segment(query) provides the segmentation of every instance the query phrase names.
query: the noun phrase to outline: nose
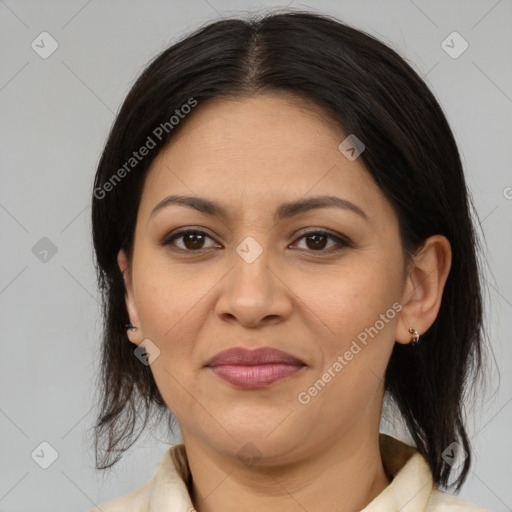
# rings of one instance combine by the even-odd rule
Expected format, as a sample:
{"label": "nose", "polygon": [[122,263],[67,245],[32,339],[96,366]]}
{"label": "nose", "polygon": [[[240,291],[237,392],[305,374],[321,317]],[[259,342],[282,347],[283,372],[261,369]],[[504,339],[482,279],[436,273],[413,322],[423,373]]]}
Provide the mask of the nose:
{"label": "nose", "polygon": [[276,261],[271,258],[271,250],[264,250],[255,258],[245,258],[243,250],[243,244],[233,254],[233,268],[220,283],[221,291],[216,306],[216,314],[224,321],[241,324],[246,327],[257,327],[281,322],[291,314],[293,301],[293,293],[287,284],[282,270]]}

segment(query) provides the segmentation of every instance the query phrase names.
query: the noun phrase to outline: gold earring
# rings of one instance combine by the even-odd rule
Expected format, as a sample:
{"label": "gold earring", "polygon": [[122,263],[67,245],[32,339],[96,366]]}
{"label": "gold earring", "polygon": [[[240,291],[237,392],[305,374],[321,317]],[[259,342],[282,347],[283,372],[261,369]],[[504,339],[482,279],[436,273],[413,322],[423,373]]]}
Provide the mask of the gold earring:
{"label": "gold earring", "polygon": [[125,324],[125,328],[130,330],[130,331],[134,332],[138,330],[138,328],[133,326],[131,323],[127,323],[129,324]]}
{"label": "gold earring", "polygon": [[411,327],[408,329],[409,333],[413,334],[411,342],[414,345],[418,343],[420,335],[419,335],[418,331]]}

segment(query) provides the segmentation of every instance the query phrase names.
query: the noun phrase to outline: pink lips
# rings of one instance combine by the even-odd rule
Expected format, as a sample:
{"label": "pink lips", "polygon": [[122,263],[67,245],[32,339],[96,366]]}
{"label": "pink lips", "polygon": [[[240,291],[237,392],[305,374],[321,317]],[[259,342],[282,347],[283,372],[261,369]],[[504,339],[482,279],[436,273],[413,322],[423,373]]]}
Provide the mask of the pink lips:
{"label": "pink lips", "polygon": [[206,364],[217,376],[234,385],[246,389],[255,389],[262,388],[296,373],[306,366],[303,362],[287,353],[268,347],[264,347],[253,350],[237,347],[222,352],[218,354]]}

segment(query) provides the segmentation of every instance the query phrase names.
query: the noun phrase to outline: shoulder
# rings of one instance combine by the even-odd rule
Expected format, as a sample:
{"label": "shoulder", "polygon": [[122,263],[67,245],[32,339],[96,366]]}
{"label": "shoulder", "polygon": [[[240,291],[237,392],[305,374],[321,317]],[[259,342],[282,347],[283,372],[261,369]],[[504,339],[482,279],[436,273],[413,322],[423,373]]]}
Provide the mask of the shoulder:
{"label": "shoulder", "polygon": [[87,512],[163,512],[169,509],[170,504],[184,510],[193,509],[187,486],[189,476],[185,449],[183,443],[173,446],[166,451],[156,471],[150,479],[130,493],[112,499]]}
{"label": "shoulder", "polygon": [[437,489],[433,491],[427,507],[426,512],[488,512],[487,510],[459,497],[451,495]]}
{"label": "shoulder", "polygon": [[383,464],[388,474],[393,477],[390,484],[374,501],[366,510],[378,512],[385,510],[416,510],[424,512],[488,512],[487,510],[461,498],[442,491],[434,484],[430,467],[427,461],[416,449],[393,437],[381,433],[379,440]]}

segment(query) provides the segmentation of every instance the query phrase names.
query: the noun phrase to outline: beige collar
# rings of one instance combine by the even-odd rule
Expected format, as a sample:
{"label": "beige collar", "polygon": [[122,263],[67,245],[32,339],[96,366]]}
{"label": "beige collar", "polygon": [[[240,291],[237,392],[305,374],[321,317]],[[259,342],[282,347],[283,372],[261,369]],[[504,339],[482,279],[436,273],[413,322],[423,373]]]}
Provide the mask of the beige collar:
{"label": "beige collar", "polygon": [[[429,466],[424,459],[415,449],[392,437],[382,433],[378,436],[384,468],[392,480],[391,484],[360,512],[381,512],[385,511],[422,512],[426,510],[434,488],[433,482]],[[141,500],[149,494],[151,496],[149,512],[179,512],[187,510],[193,510],[193,505],[190,497],[189,490],[191,483],[191,476],[184,444],[179,444],[171,447],[166,453],[157,471],[151,480],[146,483],[140,495]]]}

